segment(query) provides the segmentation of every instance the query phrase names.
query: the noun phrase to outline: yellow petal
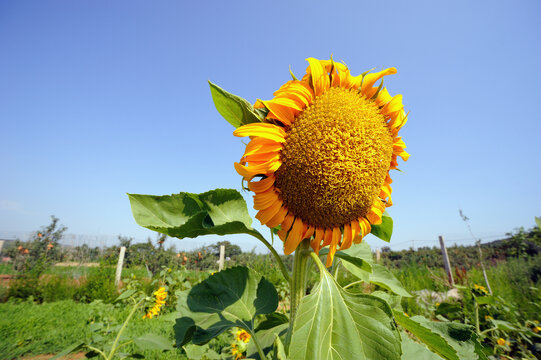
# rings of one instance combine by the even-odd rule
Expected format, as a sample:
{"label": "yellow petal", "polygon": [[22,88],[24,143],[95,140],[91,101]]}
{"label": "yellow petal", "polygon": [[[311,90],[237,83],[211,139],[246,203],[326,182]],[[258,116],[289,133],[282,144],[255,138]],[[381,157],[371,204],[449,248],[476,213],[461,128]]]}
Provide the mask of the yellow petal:
{"label": "yellow petal", "polygon": [[392,67],[393,68],[388,68],[379,72],[375,73],[370,73],[365,75],[361,86],[361,92],[364,93],[375,84],[376,81],[387,75],[395,74],[397,72],[396,68]]}
{"label": "yellow petal", "polygon": [[311,246],[314,251],[314,252],[319,253],[319,251],[321,247],[321,240],[323,239],[324,235],[324,230],[320,228],[316,228],[315,233],[314,239],[311,242]]}
{"label": "yellow petal", "polygon": [[254,209],[259,210],[265,209],[269,207],[275,202],[278,200],[278,196],[274,189],[270,189],[268,190],[260,193],[256,193],[254,196]]}
{"label": "yellow petal", "polygon": [[284,221],[285,217],[286,216],[288,211],[287,208],[283,207],[277,212],[277,214],[270,219],[266,224],[269,228],[273,228],[277,226],[283,221]]}
{"label": "yellow petal", "polygon": [[328,252],[326,263],[326,267],[330,267],[332,264],[334,256],[335,255],[337,246],[341,238],[341,233],[339,228],[336,227],[332,229],[332,238],[329,249],[329,254]]}
{"label": "yellow petal", "polygon": [[344,238],[342,243],[340,247],[340,250],[344,250],[349,248],[351,246],[353,237],[352,236],[352,232],[351,225],[349,224],[345,224],[344,227]]}
{"label": "yellow petal", "polygon": [[262,225],[267,224],[273,217],[277,215],[281,208],[282,208],[283,202],[282,200],[277,200],[267,208],[261,210],[257,213],[255,217],[260,221]]}
{"label": "yellow petal", "polygon": [[303,229],[304,224],[300,218],[296,218],[292,227],[288,235],[284,245],[284,254],[287,255],[291,254],[297,248],[298,244],[302,241]]}
{"label": "yellow petal", "polygon": [[321,95],[324,91],[328,89],[330,85],[329,82],[329,78],[327,73],[324,69],[319,60],[312,58],[308,58],[309,66],[307,71],[311,76],[311,83],[314,90],[315,96]]}
{"label": "yellow petal", "polygon": [[356,244],[360,243],[362,240],[361,228],[358,220],[355,220],[351,222],[352,233],[353,241]]}
{"label": "yellow petal", "polygon": [[258,181],[252,181],[248,182],[248,189],[254,192],[257,193],[263,192],[269,189],[274,184],[275,180],[275,179],[274,175],[271,175],[266,178],[262,179]]}
{"label": "yellow petal", "polygon": [[273,173],[281,166],[281,162],[278,155],[278,158],[273,159],[269,161],[258,165],[250,166],[246,166],[239,163],[234,163],[234,166],[238,174],[242,176],[245,180],[250,181],[254,177],[258,175],[269,175]]}
{"label": "yellow petal", "polygon": [[233,132],[234,136],[240,137],[251,136],[256,136],[261,137],[275,141],[280,143],[285,141],[286,133],[281,127],[272,124],[264,123],[253,123],[242,126],[238,128]]}
{"label": "yellow petal", "polygon": [[403,109],[402,99],[402,95],[400,94],[396,94],[392,99],[392,100],[387,103],[381,110],[382,114],[386,115]]}
{"label": "yellow petal", "polygon": [[280,121],[286,125],[290,125],[294,122],[295,116],[293,109],[285,105],[278,103],[273,100],[269,101],[263,101],[266,108],[270,111],[266,118],[274,118]]}
{"label": "yellow petal", "polygon": [[281,228],[286,231],[289,231],[293,223],[295,218],[293,214],[288,214],[284,219],[281,224]]}

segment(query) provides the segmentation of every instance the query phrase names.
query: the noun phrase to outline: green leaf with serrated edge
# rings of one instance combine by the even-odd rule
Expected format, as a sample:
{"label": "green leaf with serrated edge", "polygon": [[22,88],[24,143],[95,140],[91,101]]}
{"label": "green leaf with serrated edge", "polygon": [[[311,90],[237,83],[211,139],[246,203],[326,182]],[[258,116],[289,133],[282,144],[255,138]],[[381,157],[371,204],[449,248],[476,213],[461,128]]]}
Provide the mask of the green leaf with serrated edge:
{"label": "green leaf with serrated edge", "polygon": [[382,217],[382,223],[378,225],[372,225],[371,228],[371,234],[387,242],[389,242],[391,239],[392,234],[393,230],[393,221],[391,217],[386,213],[385,211]]}
{"label": "green leaf with serrated edge", "polygon": [[210,359],[221,359],[221,357],[214,351],[208,347],[208,345],[201,346],[197,345],[189,344],[183,347],[189,360],[193,360]]}
{"label": "green leaf with serrated edge", "polygon": [[391,294],[387,292],[376,290],[378,291],[374,291],[370,294],[373,296],[376,296],[386,301],[393,310],[403,311],[401,304],[401,302],[402,296],[398,295]]}
{"label": "green leaf with serrated edge", "polygon": [[266,315],[264,320],[259,323],[255,330],[256,331],[270,329],[285,323],[289,323],[289,318],[284,314],[276,312]]}
{"label": "green leaf with serrated edge", "polygon": [[251,227],[252,220],[249,214],[245,200],[238,191],[231,189],[217,189],[200,194],[184,193],[160,196],[148,195],[128,194],[130,201],[133,215],[137,223],[141,226],[176,238],[193,238],[198,236],[211,234],[220,235],[245,233],[262,237],[256,230]]}
{"label": "green leaf with serrated edge", "polygon": [[133,295],[136,291],[137,290],[132,289],[128,289],[120,294],[115,301],[115,302],[123,299],[128,298]]}
{"label": "green leaf with serrated edge", "polygon": [[212,98],[216,108],[221,115],[232,125],[236,128],[251,123],[261,122],[265,117],[267,112],[261,109],[256,109],[246,100],[230,93],[209,81]]}
{"label": "green leaf with serrated edge", "polygon": [[482,350],[483,348],[479,342],[472,326],[454,322],[433,322],[421,316],[415,316],[411,319],[418,322],[425,327],[440,335],[456,350],[457,354],[460,359],[486,359],[486,356]]}
{"label": "green leaf with serrated edge", "polygon": [[59,358],[69,354],[74,351],[79,349],[85,345],[85,343],[81,341],[73,344],[69,346],[53,357],[49,360],[55,360]]}
{"label": "green leaf with serrated edge", "polygon": [[[289,323],[284,323],[267,329],[263,329],[256,332],[255,335],[263,351],[267,355],[272,351],[275,342],[276,336],[285,337],[286,334],[289,327]],[[259,354],[255,345],[254,341],[249,341],[247,349],[247,357],[250,359],[261,360]]]}
{"label": "green leaf with serrated edge", "polygon": [[396,294],[405,297],[413,297],[403,287],[399,280],[392,274],[390,270],[383,266],[378,264],[372,264],[372,272],[369,276],[369,282],[380,286],[391,291]]}
{"label": "green leaf with serrated edge", "polygon": [[409,337],[407,333],[402,333],[402,352],[403,350],[402,359],[405,360],[441,360],[442,358],[435,353],[430,351],[425,345],[416,342]]}
{"label": "green leaf with serrated edge", "polygon": [[438,315],[444,315],[456,313],[462,311],[462,307],[460,304],[456,303],[452,303],[442,302],[436,309],[435,314]]}
{"label": "green leaf with serrated edge", "polygon": [[272,356],[271,360],[287,360],[287,358],[283,344],[279,336],[275,336],[275,340],[273,350]]}
{"label": "green leaf with serrated edge", "polygon": [[476,302],[481,305],[488,304],[494,304],[495,300],[494,297],[489,295],[485,296],[475,296],[474,294],[475,300]]}
{"label": "green leaf with serrated edge", "polygon": [[443,357],[444,359],[453,360],[460,360],[456,350],[439,334],[415,320],[406,316],[402,312],[394,311],[394,314],[396,322],[422,342],[432,351]]}
{"label": "green leaf with serrated edge", "polygon": [[292,360],[305,359],[318,359],[322,360],[331,359],[401,359],[400,335],[392,319],[392,311],[387,303],[379,298],[364,294],[354,294],[342,289],[320,262],[320,281],[310,294],[301,300],[294,323],[288,359]]}
{"label": "green leaf with serrated edge", "polygon": [[[364,259],[359,257],[354,256],[349,253],[345,251],[336,251],[335,256],[350,263],[354,265],[360,269],[368,273],[372,271],[371,263]],[[329,251],[329,248],[323,248],[319,253],[320,256],[327,255]],[[354,245],[356,247],[358,246]]]}
{"label": "green leaf with serrated edge", "polygon": [[479,340],[478,334],[474,333],[473,332],[471,340],[474,344],[475,352],[478,356],[478,360],[488,360],[487,354],[488,355],[490,355],[492,351],[488,348],[484,347]]}
{"label": "green leaf with serrated edge", "polygon": [[[264,320],[259,323],[255,330],[255,334],[264,353],[267,354],[272,350],[276,335],[285,336],[286,333],[289,326],[289,318],[281,313],[275,312],[266,315]],[[254,342],[252,341],[248,343],[247,352],[247,358],[260,359],[260,357]]]}
{"label": "green leaf with serrated edge", "polygon": [[506,321],[493,319],[491,320],[490,320],[494,325],[497,328],[501,330],[508,331],[521,331],[510,323]]}
{"label": "green leaf with serrated edge", "polygon": [[161,351],[169,350],[173,350],[174,348],[171,343],[171,342],[168,338],[152,333],[149,333],[133,339],[134,343],[142,350],[163,350]]}
{"label": "green leaf with serrated edge", "polygon": [[370,265],[374,263],[373,256],[370,246],[364,241],[358,244],[354,244],[349,248],[344,250],[340,250],[340,252],[352,257],[361,259],[366,262]]}
{"label": "green leaf with serrated edge", "polygon": [[231,327],[240,327],[254,335],[254,320],[256,315],[272,313],[276,310],[278,303],[278,295],[273,285],[255,271],[245,267],[234,267],[215,274],[195,286],[190,290],[182,291],[176,293],[178,297],[177,310],[183,317],[177,319],[174,329],[177,346],[182,346],[191,340],[195,344],[204,344]]}

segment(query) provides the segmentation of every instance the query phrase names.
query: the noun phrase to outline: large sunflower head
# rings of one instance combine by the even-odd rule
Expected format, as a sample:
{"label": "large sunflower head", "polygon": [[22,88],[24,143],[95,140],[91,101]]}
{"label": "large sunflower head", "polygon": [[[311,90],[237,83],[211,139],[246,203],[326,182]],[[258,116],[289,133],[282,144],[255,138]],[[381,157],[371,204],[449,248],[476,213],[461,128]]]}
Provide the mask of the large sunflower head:
{"label": "large sunflower head", "polygon": [[248,188],[254,192],[254,208],[258,211],[256,219],[271,228],[280,227],[278,234],[284,243],[284,254],[291,254],[303,239],[311,239],[311,246],[316,252],[328,245],[327,267],[331,265],[336,249],[348,249],[354,243],[359,243],[371,230],[371,225],[380,223],[385,208],[392,205],[389,171],[397,168],[397,156],[405,160],[410,156],[404,150],[406,146],[397,133],[406,122],[401,95],[391,96],[382,84],[375,84],[385,76],[396,73],[395,67],[378,72],[352,76],[346,66],[332,61],[308,58],[309,65],[302,79],[289,81],[274,93],[274,99],[266,101],[258,100],[254,106],[269,111],[264,122],[245,125],[235,130],[234,136],[251,136],[240,162],[235,164],[236,171],[248,182]]}

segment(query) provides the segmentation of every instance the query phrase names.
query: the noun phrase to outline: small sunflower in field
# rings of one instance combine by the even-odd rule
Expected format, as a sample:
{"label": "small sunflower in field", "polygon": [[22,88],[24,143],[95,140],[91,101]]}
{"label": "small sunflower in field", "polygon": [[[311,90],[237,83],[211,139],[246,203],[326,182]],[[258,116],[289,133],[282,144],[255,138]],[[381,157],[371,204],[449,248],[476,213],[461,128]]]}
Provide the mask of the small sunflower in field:
{"label": "small sunflower in field", "polygon": [[474,294],[482,296],[486,296],[489,295],[489,294],[486,288],[483,286],[476,284],[474,284],[474,286],[473,290]]}
{"label": "small sunflower in field", "polygon": [[407,120],[402,103],[402,95],[391,96],[382,82],[376,86],[377,81],[396,72],[395,68],[353,76],[346,65],[329,60],[309,58],[306,73],[300,80],[295,79],[286,83],[274,93],[274,98],[268,101],[258,100],[253,107],[268,111],[264,122],[245,124],[234,131],[235,136],[251,138],[239,163],[235,163],[235,169],[248,183],[248,188],[255,193],[254,208],[258,211],[256,218],[271,229],[280,226],[278,234],[284,244],[284,254],[291,254],[303,239],[311,239],[311,246],[317,254],[324,246],[330,246],[326,266],[331,266],[336,249],[346,249],[371,232],[371,225],[380,224],[386,207],[392,206],[390,170],[397,169],[397,158],[408,159],[405,145],[398,133]]}
{"label": "small sunflower in field", "polygon": [[239,341],[243,341],[244,343],[248,343],[250,340],[251,336],[248,332],[243,329],[240,329],[240,330],[236,332],[235,339]]}
{"label": "small sunflower in field", "polygon": [[158,290],[153,293],[155,297],[155,302],[154,304],[147,312],[143,317],[143,319],[150,319],[155,316],[157,316],[160,312],[162,307],[165,303],[166,301],[165,300],[167,296],[167,293],[164,287],[160,287]]}
{"label": "small sunflower in field", "polygon": [[234,358],[236,360],[245,358],[244,354],[247,349],[247,343],[251,340],[251,336],[248,332],[243,329],[239,329],[234,335],[235,339],[231,346],[231,351]]}

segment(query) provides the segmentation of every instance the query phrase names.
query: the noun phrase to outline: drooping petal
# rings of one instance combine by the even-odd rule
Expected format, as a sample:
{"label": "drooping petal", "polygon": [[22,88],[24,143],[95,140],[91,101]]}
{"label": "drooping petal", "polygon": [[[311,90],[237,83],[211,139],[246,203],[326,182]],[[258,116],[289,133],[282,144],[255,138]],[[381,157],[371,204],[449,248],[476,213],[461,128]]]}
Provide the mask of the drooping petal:
{"label": "drooping petal", "polygon": [[332,264],[334,256],[335,255],[337,246],[341,238],[341,233],[339,228],[336,227],[332,229],[332,238],[329,249],[329,254],[328,252],[326,263],[326,267],[330,267]]}
{"label": "drooping petal", "polygon": [[311,246],[314,251],[314,252],[319,253],[321,246],[321,241],[323,240],[324,234],[325,233],[323,229],[319,228],[316,228],[315,233],[314,239],[311,242]]}
{"label": "drooping petal", "polygon": [[287,237],[286,241],[284,245],[284,254],[287,255],[291,254],[297,247],[299,243],[303,240],[302,236],[305,230],[303,227],[305,226],[300,218],[296,218],[292,227]]}
{"label": "drooping petal", "polygon": [[266,178],[258,181],[252,181],[248,182],[248,186],[249,190],[255,192],[253,193],[258,193],[263,192],[267,190],[274,185],[275,179],[275,175],[271,175]]}
{"label": "drooping petal", "polygon": [[382,77],[393,74],[396,74],[397,70],[393,66],[392,68],[388,68],[383,70],[379,72],[366,74],[363,79],[361,87],[361,92],[364,93],[375,84],[375,82],[382,78]]}
{"label": "drooping petal", "polygon": [[288,212],[288,210],[286,207],[282,207],[277,213],[277,214],[272,217],[266,224],[270,229],[277,227],[285,218]]}
{"label": "drooping petal", "polygon": [[256,215],[255,217],[260,221],[262,225],[267,224],[271,219],[277,215],[282,208],[283,202],[282,200],[278,200],[273,203],[268,207],[259,211]]}
{"label": "drooping petal", "polygon": [[346,223],[344,226],[343,242],[342,243],[340,247],[340,250],[344,250],[347,249],[351,246],[353,238],[352,235],[351,223]]}
{"label": "drooping petal", "polygon": [[260,193],[256,193],[254,196],[254,209],[259,210],[265,209],[269,207],[275,202],[279,200],[278,197],[277,193],[272,188],[270,189]]}

